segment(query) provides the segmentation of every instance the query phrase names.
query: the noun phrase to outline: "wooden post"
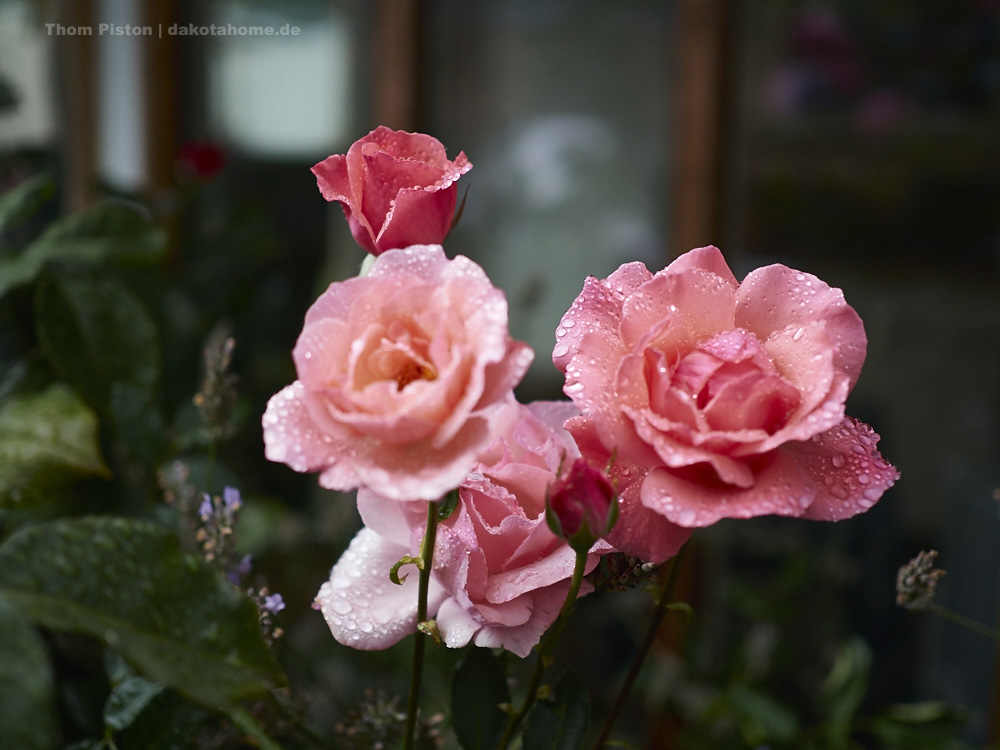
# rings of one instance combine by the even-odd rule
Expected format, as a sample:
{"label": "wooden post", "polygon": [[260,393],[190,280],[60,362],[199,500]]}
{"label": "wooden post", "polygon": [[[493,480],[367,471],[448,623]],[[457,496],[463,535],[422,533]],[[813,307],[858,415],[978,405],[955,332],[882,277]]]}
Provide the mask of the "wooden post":
{"label": "wooden post", "polygon": [[675,257],[690,249],[719,242],[723,181],[725,114],[731,94],[727,89],[731,42],[730,35],[736,0],[679,0],[675,26],[677,57],[673,108],[675,115],[673,136],[672,209],[670,215],[670,257]]}
{"label": "wooden post", "polygon": [[[65,177],[63,207],[64,212],[72,213],[86,208],[94,198],[96,159],[95,42],[91,35],[64,35],[57,39],[58,64],[63,84],[60,94],[62,115],[65,129],[63,134],[64,142]],[[66,26],[94,28],[92,0],[74,0],[58,4],[57,21]]]}
{"label": "wooden post", "polygon": [[420,18],[421,4],[419,0],[377,0],[373,13],[372,54],[371,58],[373,86],[371,112],[374,125],[385,125],[394,129],[418,130],[421,117],[420,96],[422,89],[420,55]]}

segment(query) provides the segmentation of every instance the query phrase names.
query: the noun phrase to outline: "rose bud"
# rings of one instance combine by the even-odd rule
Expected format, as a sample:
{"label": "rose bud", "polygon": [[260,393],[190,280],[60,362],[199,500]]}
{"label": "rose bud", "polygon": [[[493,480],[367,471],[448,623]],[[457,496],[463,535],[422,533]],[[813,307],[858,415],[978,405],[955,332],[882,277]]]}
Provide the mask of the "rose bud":
{"label": "rose bud", "polygon": [[340,202],[353,236],[360,246],[375,256],[388,250],[419,244],[440,244],[448,234],[453,223],[457,197],[457,180],[473,167],[463,152],[450,161],[441,142],[429,135],[393,130],[382,126],[355,142],[344,155],[333,155],[312,167],[320,190],[326,200]]}
{"label": "rose bud", "polygon": [[546,519],[551,530],[558,536],[567,540],[572,548],[579,552],[589,550],[593,543],[607,534],[617,520],[618,508],[615,487],[604,473],[595,469],[583,458],[578,458],[573,463],[568,473],[558,479],[550,488],[546,512]]}

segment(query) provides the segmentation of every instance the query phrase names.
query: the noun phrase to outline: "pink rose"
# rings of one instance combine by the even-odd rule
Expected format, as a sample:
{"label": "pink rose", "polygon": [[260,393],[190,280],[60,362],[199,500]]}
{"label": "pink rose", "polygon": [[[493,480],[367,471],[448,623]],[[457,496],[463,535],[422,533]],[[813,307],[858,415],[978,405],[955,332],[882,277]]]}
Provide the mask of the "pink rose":
{"label": "pink rose", "polygon": [[299,379],[272,397],[263,418],[266,456],[302,472],[321,472],[319,482],[329,489],[348,490],[364,485],[383,496],[397,500],[436,499],[461,483],[482,449],[494,439],[487,408],[505,401],[532,361],[533,353],[526,344],[512,340],[507,329],[507,302],[502,292],[494,287],[480,267],[462,255],[448,261],[440,246],[415,246],[378,255],[368,275],[333,283],[306,313],[304,327],[292,352]]}
{"label": "pink rose", "polygon": [[377,255],[389,249],[405,247],[416,244],[440,244],[450,231],[457,198],[456,181],[473,166],[463,153],[450,162],[439,140],[427,135],[394,130],[381,126],[353,144],[345,155],[333,155],[312,167],[325,200],[340,201],[355,240],[369,252]]}
{"label": "pink rose", "polygon": [[[502,647],[524,658],[557,616],[568,592],[576,553],[550,531],[544,519],[546,487],[553,483],[561,463],[579,455],[570,435],[560,425],[577,411],[569,403],[537,403],[527,407],[511,401],[491,414],[498,437],[480,456],[479,463],[460,485],[458,506],[452,515],[438,526],[427,614],[435,619],[443,641],[450,647],[463,647],[471,641],[482,647]],[[392,565],[407,554],[416,555],[424,533],[426,511],[424,503],[397,503],[362,489],[357,502],[365,525],[331,571],[330,580],[322,586],[316,600],[338,642],[362,649],[385,649],[416,630],[417,569],[404,567],[399,574],[411,573],[402,586],[392,584],[387,576]],[[592,569],[609,546],[599,542],[592,548],[587,569]],[[580,592],[587,593],[591,587],[585,580]]]}
{"label": "pink rose", "polygon": [[871,507],[899,475],[876,451],[877,435],[866,425],[844,416],[844,403],[861,370],[867,345],[862,321],[837,290],[811,275],[776,264],[756,270],[739,284],[715,246],[690,251],[654,275],[640,263],[626,263],[604,281],[590,277],[558,328],[553,360],[566,375],[565,391],[587,416],[569,426],[580,442],[585,442],[584,429],[622,460],[648,471],[639,488],[640,504],[685,527],[707,526],[722,518],[776,514],[826,520],[841,520]]}

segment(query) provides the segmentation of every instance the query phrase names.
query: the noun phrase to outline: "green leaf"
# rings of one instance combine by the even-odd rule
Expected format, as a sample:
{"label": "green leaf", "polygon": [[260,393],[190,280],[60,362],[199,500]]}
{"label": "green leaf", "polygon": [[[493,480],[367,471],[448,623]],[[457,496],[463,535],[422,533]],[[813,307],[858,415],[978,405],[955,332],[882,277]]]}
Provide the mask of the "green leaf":
{"label": "green leaf", "polygon": [[244,697],[261,694],[284,680],[283,675],[260,634],[256,606],[226,581],[219,571],[192,555],[181,554],[177,538],[155,524],[139,520],[107,518],[63,519],[22,529],[0,546],[0,591],[27,616],[44,627],[81,633],[100,638],[127,658],[144,677],[173,687],[195,702],[210,706],[225,707]]}
{"label": "green leaf", "polygon": [[742,734],[748,745],[755,746],[772,742],[782,743],[791,740],[799,730],[798,721],[795,715],[791,710],[768,697],[744,685],[734,685],[727,690],[724,697],[730,710],[736,716]]}
{"label": "green leaf", "polygon": [[499,705],[510,702],[510,693],[500,659],[484,648],[472,647],[457,668],[452,682],[451,703],[452,721],[457,739],[464,750],[492,750],[496,744],[507,723],[508,718]]}
{"label": "green leaf", "polygon": [[143,305],[124,284],[106,274],[90,273],[86,274],[48,276],[39,286],[36,298],[36,325],[45,354],[58,374],[102,413],[110,413],[114,383],[127,383],[151,393],[157,387],[160,362],[156,327]]}
{"label": "green leaf", "polygon": [[583,684],[570,673],[562,677],[557,684],[551,700],[539,701],[529,715],[523,738],[523,750],[575,750],[583,746],[590,719],[590,703],[589,696]]}
{"label": "green leaf", "polygon": [[830,735],[832,747],[846,747],[852,718],[859,707],[867,690],[872,655],[869,646],[858,636],[843,643],[835,658],[833,666],[824,683],[821,694],[824,709],[830,723]]}
{"label": "green leaf", "polygon": [[53,385],[42,393],[12,397],[0,406],[0,507],[14,507],[43,498],[48,491],[84,475],[109,475],[108,470],[100,455],[97,442],[98,423],[91,410],[65,386]]}
{"label": "green leaf", "polygon": [[0,595],[0,747],[27,750],[47,750],[56,746],[57,736],[54,709],[54,689],[48,654],[43,641],[35,629],[4,597]]}
{"label": "green leaf", "polygon": [[107,671],[113,687],[105,704],[103,713],[105,726],[116,733],[131,725],[151,701],[165,689],[163,685],[146,679],[134,673],[125,661],[117,652],[108,651],[106,658]]}
{"label": "green leaf", "polygon": [[52,261],[72,261],[86,263],[96,263],[107,260],[148,262],[159,258],[166,245],[166,235],[162,229],[152,226],[145,215],[135,207],[122,202],[104,202],[96,205],[79,214],[61,219],[30,244],[17,257],[0,259],[0,298],[12,288],[34,281],[46,264]]}
{"label": "green leaf", "polygon": [[53,180],[47,175],[41,174],[27,179],[0,197],[0,233],[6,232],[24,222],[37,212],[41,206],[51,199],[55,192]]}
{"label": "green leaf", "polygon": [[158,403],[158,389],[161,365],[156,326],[143,305],[125,285],[107,274],[88,273],[75,275],[49,274],[38,286],[36,297],[36,324],[42,347],[54,370],[92,405],[102,415],[110,420],[120,442],[146,466],[154,466],[161,456],[164,443],[163,423]]}
{"label": "green leaf", "polygon": [[193,745],[193,739],[201,727],[213,717],[209,714],[184,700],[172,690],[164,690],[153,697],[131,724],[120,733],[118,748],[142,748],[142,750],[190,750]]}

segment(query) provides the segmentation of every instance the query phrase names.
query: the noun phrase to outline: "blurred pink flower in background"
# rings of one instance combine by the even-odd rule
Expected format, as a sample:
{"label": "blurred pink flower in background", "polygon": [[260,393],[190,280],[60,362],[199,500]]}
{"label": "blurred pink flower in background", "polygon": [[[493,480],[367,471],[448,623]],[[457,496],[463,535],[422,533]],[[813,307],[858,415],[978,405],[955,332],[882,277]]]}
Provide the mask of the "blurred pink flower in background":
{"label": "blurred pink flower in background", "polygon": [[463,152],[452,161],[447,159],[444,146],[436,139],[427,135],[394,130],[381,126],[353,144],[345,155],[333,155],[312,167],[325,200],[340,202],[355,240],[367,251],[377,255],[389,249],[406,247],[417,244],[441,244],[451,229],[457,198],[456,181],[473,167]]}
{"label": "blurred pink flower in background", "polygon": [[301,472],[319,472],[321,486],[344,491],[363,486],[394,500],[434,500],[458,485],[473,466],[480,451],[495,438],[487,408],[506,401],[532,362],[533,352],[526,344],[512,340],[507,327],[507,303],[503,292],[494,287],[479,266],[461,255],[449,261],[440,246],[415,246],[378,255],[368,275],[333,283],[306,313],[304,327],[292,354],[299,379],[271,398],[263,418],[266,456]]}
{"label": "blurred pink flower in background", "polygon": [[647,471],[637,490],[641,505],[684,527],[706,526],[726,517],[743,518],[771,514],[829,520],[846,518],[870,508],[899,475],[876,451],[877,435],[866,425],[844,416],[844,403],[862,368],[867,342],[862,321],[837,290],[813,276],[777,264],[757,269],[739,284],[715,246],[690,251],[654,275],[641,263],[626,263],[604,281],[591,276],[558,327],[553,362],[566,374],[565,391],[587,418],[568,425],[580,444],[593,445],[593,438],[627,464]]}
{"label": "blurred pink flower in background", "polygon": [[[480,456],[474,471],[460,484],[457,510],[438,526],[427,613],[435,619],[443,641],[450,647],[461,647],[472,641],[479,647],[502,647],[524,658],[556,618],[569,589],[575,562],[575,552],[551,532],[545,521],[545,489],[555,482],[561,464],[580,456],[572,439],[561,425],[578,411],[566,402],[537,402],[527,406],[511,401],[491,413],[492,430],[499,436]],[[417,502],[399,503],[361,489],[358,504],[365,525],[332,570],[330,580],[322,586],[316,601],[338,642],[362,649],[384,649],[416,630],[416,574],[410,576],[402,587],[389,582],[388,571],[404,554],[416,555],[425,530],[426,504]],[[591,550],[586,570],[595,567],[600,555],[613,549],[600,541]],[[585,594],[593,588],[585,581],[580,591]]]}

